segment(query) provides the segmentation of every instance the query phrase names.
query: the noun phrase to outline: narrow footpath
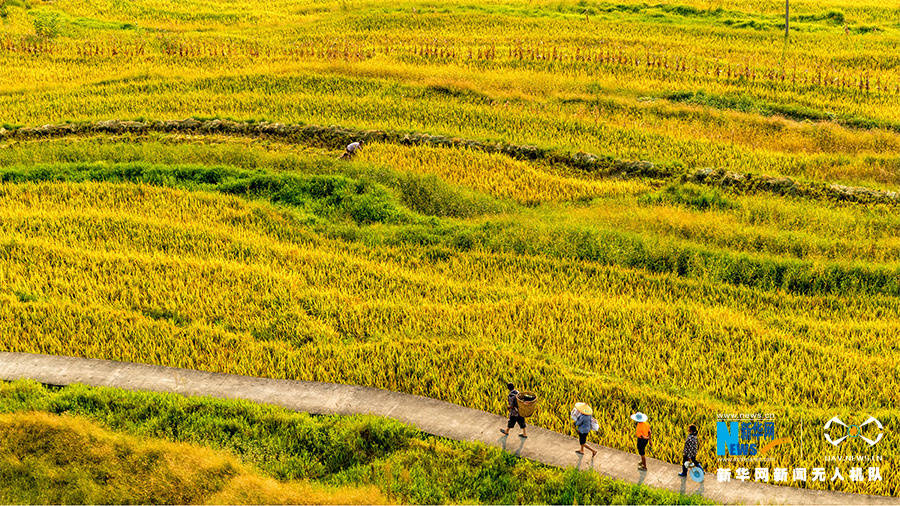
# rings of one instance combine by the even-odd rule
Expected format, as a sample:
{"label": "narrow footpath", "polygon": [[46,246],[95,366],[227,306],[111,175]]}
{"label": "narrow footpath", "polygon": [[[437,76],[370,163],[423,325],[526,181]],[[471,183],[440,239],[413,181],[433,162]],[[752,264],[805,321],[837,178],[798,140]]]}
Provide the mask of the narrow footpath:
{"label": "narrow footpath", "polygon": [[686,494],[700,494],[710,500],[721,503],[833,505],[842,504],[900,504],[898,498],[818,491],[748,482],[718,483],[712,473],[702,485],[677,476],[680,466],[648,458],[649,472],[637,471],[638,456],[602,446],[594,459],[576,454],[577,440],[566,435],[536,427],[529,427],[529,438],[505,437],[498,430],[505,425],[505,417],[428,398],[359,386],[251,377],[133,363],[35,354],[0,352],[0,380],[32,379],[42,383],[56,385],[80,384],[231,399],[242,399],[315,414],[369,414],[392,418],[411,425],[427,433],[460,441],[475,441],[502,448],[519,456],[554,466],[590,469],[615,479]]}

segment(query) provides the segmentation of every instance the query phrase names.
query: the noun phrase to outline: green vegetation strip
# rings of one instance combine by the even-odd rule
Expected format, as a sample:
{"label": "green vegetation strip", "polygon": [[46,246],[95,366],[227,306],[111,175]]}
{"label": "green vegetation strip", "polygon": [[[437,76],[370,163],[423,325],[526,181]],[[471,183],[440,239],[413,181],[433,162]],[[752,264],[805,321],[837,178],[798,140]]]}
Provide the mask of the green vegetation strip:
{"label": "green vegetation strip", "polygon": [[93,123],[66,123],[8,129],[0,127],[0,140],[58,137],[72,135],[97,134],[145,134],[153,132],[263,136],[297,142],[305,142],[339,150],[351,142],[360,140],[408,145],[426,145],[469,149],[492,153],[501,153],[517,159],[562,165],[589,173],[607,176],[676,179],[726,188],[732,191],[746,193],[761,192],[818,199],[864,203],[881,203],[893,205],[900,203],[900,196],[897,192],[816,182],[802,182],[787,178],[747,173],[741,174],[721,169],[703,169],[687,172],[673,165],[661,165],[646,161],[628,161],[581,152],[572,153],[545,148],[416,133],[380,130],[360,130],[336,126],[294,125],[265,122],[240,122],[223,119],[191,119],[156,121],[122,121],[112,120]]}
{"label": "green vegetation strip", "polygon": [[[312,416],[279,408],[246,402],[81,386],[46,387],[30,380],[0,384],[0,413],[38,411],[84,417],[111,429],[132,435],[192,443],[226,451],[279,480],[312,480],[331,485],[374,485],[395,501],[420,504],[456,503],[643,504],[701,504],[701,499],[619,482],[588,471],[564,470],[538,464],[481,444],[458,442],[429,436],[398,422],[373,416]],[[14,485],[7,459],[0,459],[0,489]]]}
{"label": "green vegetation strip", "polygon": [[662,97],[670,101],[705,106],[720,109],[759,114],[765,116],[781,116],[798,121],[833,121],[843,126],[851,128],[870,129],[880,128],[900,132],[900,123],[843,113],[837,114],[800,104],[771,102],[757,98],[745,93],[735,93],[718,95],[701,91],[677,91],[665,94]]}
{"label": "green vegetation strip", "polygon": [[[57,181],[78,182],[86,181],[138,183],[219,192],[281,204],[298,211],[288,216],[300,227],[312,226],[319,233],[346,241],[357,241],[368,246],[415,246],[435,258],[448,257],[455,251],[485,251],[537,256],[546,255],[629,267],[770,290],[779,289],[798,294],[840,294],[847,293],[900,296],[900,272],[896,267],[856,263],[827,263],[727,251],[701,245],[669,241],[622,230],[560,225],[521,224],[516,220],[503,218],[475,223],[460,222],[427,215],[428,210],[443,210],[455,194],[437,191],[432,178],[405,180],[392,189],[381,182],[342,175],[290,174],[222,167],[157,165],[144,163],[109,164],[97,163],[80,163],[0,168],[0,183]],[[670,188],[643,198],[649,203],[656,201],[682,204],[700,208],[729,205],[722,198]],[[4,258],[5,250],[15,245],[0,245],[0,261]],[[458,205],[464,210],[475,209],[465,202]],[[364,227],[372,224],[391,225],[386,227]],[[413,211],[407,202],[413,202],[419,212]],[[381,181],[391,180],[386,174]]]}

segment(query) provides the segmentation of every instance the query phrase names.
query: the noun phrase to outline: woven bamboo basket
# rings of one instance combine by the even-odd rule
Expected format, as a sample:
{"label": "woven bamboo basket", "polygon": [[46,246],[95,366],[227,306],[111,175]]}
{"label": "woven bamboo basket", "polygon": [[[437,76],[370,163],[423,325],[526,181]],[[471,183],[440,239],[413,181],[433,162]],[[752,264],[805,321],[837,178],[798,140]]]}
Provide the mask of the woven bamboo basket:
{"label": "woven bamboo basket", "polygon": [[519,415],[525,418],[532,416],[536,409],[538,398],[534,393],[526,391],[518,393],[517,400]]}

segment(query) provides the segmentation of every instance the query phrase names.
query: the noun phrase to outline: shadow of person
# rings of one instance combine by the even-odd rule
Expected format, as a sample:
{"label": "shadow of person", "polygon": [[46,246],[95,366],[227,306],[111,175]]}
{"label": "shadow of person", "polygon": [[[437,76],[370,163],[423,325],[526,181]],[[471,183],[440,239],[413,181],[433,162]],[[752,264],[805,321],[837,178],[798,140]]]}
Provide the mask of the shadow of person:
{"label": "shadow of person", "polygon": [[504,450],[508,449],[506,447],[508,439],[508,434],[503,434],[498,440],[498,442],[502,449]]}
{"label": "shadow of person", "polygon": [[680,494],[682,495],[686,495],[686,492],[687,476],[679,476],[681,482],[680,485]]}
{"label": "shadow of person", "polygon": [[637,482],[637,485],[643,485],[645,481],[647,473],[647,469],[640,469],[638,470],[639,474],[639,478]]}
{"label": "shadow of person", "polygon": [[519,457],[524,446],[526,439],[527,438],[518,437],[520,443],[518,447],[513,453]]}
{"label": "shadow of person", "polygon": [[576,453],[577,457],[576,465],[576,469],[581,470],[582,470],[582,464],[584,461],[584,454]]}

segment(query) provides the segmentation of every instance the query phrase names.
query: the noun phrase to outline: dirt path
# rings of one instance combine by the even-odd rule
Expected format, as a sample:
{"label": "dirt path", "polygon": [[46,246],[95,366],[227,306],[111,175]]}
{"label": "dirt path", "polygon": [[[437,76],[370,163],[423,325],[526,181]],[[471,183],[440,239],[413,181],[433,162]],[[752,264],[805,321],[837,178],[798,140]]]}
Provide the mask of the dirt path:
{"label": "dirt path", "polygon": [[0,353],[0,379],[7,380],[30,378],[46,384],[63,385],[78,383],[87,385],[247,400],[315,414],[370,414],[393,418],[435,435],[463,441],[476,441],[503,448],[520,456],[554,466],[591,469],[615,479],[688,494],[698,493],[713,501],[722,503],[829,504],[900,504],[896,498],[815,491],[753,483],[719,483],[710,475],[703,485],[676,476],[681,467],[649,458],[649,472],[639,472],[636,467],[638,458],[633,454],[603,447],[594,460],[574,454],[578,442],[569,436],[535,427],[530,428],[528,440],[513,436],[508,438],[501,435],[498,428],[505,426],[504,417],[428,398],[358,386],[260,378],[122,362],[20,353]]}

